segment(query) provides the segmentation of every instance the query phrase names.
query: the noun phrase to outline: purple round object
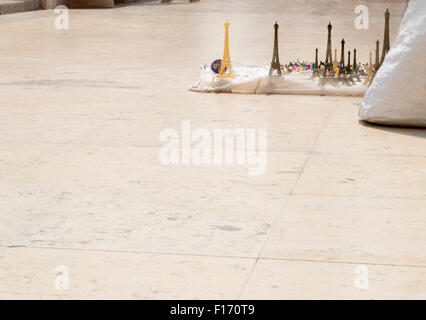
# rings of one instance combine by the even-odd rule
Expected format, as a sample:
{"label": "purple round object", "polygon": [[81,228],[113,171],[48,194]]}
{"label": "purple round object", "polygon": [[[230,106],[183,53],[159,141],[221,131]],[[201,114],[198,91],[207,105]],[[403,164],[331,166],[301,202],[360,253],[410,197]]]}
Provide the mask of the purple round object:
{"label": "purple round object", "polygon": [[216,59],[218,60],[213,61],[211,65],[211,67],[212,71],[218,74],[219,74],[221,66],[221,64],[222,60],[220,59]]}

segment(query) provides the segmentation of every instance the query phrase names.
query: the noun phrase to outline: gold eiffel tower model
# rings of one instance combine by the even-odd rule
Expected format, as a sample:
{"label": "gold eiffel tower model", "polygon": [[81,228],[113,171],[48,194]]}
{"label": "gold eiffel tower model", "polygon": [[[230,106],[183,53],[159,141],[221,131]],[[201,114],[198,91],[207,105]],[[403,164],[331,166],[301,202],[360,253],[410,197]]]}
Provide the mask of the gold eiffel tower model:
{"label": "gold eiffel tower model", "polygon": [[374,75],[372,65],[372,52],[370,51],[369,61],[368,72],[367,77],[364,83],[364,85],[370,85],[374,77]]}
{"label": "gold eiffel tower model", "polygon": [[279,63],[278,43],[278,30],[279,26],[277,22],[276,22],[274,26],[275,30],[274,41],[273,55],[271,64],[269,72],[270,77],[271,76],[274,74],[274,70],[275,71],[277,75],[281,76],[282,75],[280,61]]}
{"label": "gold eiffel tower model", "polygon": [[338,75],[339,69],[338,71],[337,58],[337,48],[335,48],[334,51],[334,60],[333,69],[336,76]]}
{"label": "gold eiffel tower model", "polygon": [[228,21],[226,21],[225,26],[225,36],[224,51],[220,69],[217,79],[226,78],[235,78],[234,74],[233,74],[230,56],[229,45],[229,25],[230,25]]}

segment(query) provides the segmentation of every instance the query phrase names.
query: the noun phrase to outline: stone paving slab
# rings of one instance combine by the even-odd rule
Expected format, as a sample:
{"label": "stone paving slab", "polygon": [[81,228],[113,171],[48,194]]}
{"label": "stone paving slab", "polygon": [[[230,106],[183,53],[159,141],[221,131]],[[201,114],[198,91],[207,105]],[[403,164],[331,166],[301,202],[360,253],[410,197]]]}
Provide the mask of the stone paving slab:
{"label": "stone paving slab", "polygon": [[[332,299],[426,299],[426,272],[425,268],[394,266],[366,265],[320,262],[298,261],[262,260],[257,265],[255,270],[240,297],[246,299],[320,299],[325,297]],[[368,289],[358,289],[355,284],[359,275],[359,270],[368,270]]]}
{"label": "stone paving slab", "polygon": [[304,196],[292,196],[287,203],[263,252],[263,257],[301,260],[338,261],[355,261],[359,263],[388,264],[397,265],[426,266],[426,237],[424,231],[426,227],[424,216],[425,200],[353,198],[339,198]]}
{"label": "stone paving slab", "polygon": [[[339,1],[251,1],[202,0],[198,3],[161,4],[147,1],[109,10],[70,10],[70,30],[55,30],[54,23],[56,16],[52,10],[0,16],[2,43],[0,89],[0,298],[223,298],[376,298],[425,298],[425,227],[426,135],[424,130],[376,127],[360,123],[357,114],[361,98],[309,96],[202,94],[187,91],[199,77],[199,67],[221,56],[223,41],[223,21],[231,20],[231,58],[236,65],[266,65],[270,63],[274,21],[280,21],[280,60],[312,59],[315,47],[325,53],[326,23],[333,21],[333,43],[345,37],[350,48],[356,47],[361,61],[366,59],[376,40],[383,37],[383,12],[387,6],[391,11],[391,40],[395,38],[405,5],[405,1],[369,1],[371,29],[362,31],[354,29],[354,3]],[[269,131],[268,166],[264,176],[248,176],[247,165],[211,166],[163,166],[159,160],[159,133],[165,128],[181,129],[182,120],[190,120],[193,128],[264,128]],[[70,289],[62,292],[54,287],[54,267],[65,264],[70,269]],[[362,291],[354,286],[354,268],[360,264],[369,267],[370,289]]]}
{"label": "stone paving slab", "polygon": [[[35,298],[54,299],[196,299],[208,297],[212,299],[236,299],[253,265],[254,260],[233,258],[173,255],[139,254],[123,252],[45,249],[31,248],[2,248],[0,250],[1,281],[0,298],[5,299],[31,299]],[[67,289],[57,289],[55,283],[57,274],[54,269],[59,266],[66,266],[70,281]]]}

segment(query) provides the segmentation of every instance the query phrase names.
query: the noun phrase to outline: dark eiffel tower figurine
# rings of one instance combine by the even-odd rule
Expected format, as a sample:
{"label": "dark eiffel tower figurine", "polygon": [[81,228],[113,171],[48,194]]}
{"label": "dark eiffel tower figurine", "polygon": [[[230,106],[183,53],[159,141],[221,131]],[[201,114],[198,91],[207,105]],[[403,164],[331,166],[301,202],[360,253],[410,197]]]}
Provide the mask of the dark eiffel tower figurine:
{"label": "dark eiffel tower figurine", "polygon": [[348,63],[346,67],[346,72],[349,76],[352,72],[350,61],[350,57],[351,53],[352,52],[348,51]]}
{"label": "dark eiffel tower figurine", "polygon": [[352,68],[353,70],[354,75],[356,75],[358,72],[356,58],[356,51],[358,50],[354,49],[353,62]]}
{"label": "dark eiffel tower figurine", "polygon": [[380,66],[383,62],[387,53],[390,49],[390,43],[389,26],[390,14],[388,10],[388,8],[385,13],[385,23],[384,40],[382,50],[382,54],[380,64]]}
{"label": "dark eiffel tower figurine", "polygon": [[315,75],[319,74],[320,70],[318,60],[318,48],[316,48],[315,59],[314,69],[313,71]]}
{"label": "dark eiffel tower figurine", "polygon": [[339,64],[339,76],[344,76],[345,72],[345,64],[344,51],[345,41],[346,40],[342,39],[341,44],[341,58]]}
{"label": "dark eiffel tower figurine", "polygon": [[353,64],[352,70],[353,68],[353,77],[357,79],[357,81],[360,81],[359,73],[356,57],[356,53],[357,51],[355,47],[354,51]]}
{"label": "dark eiffel tower figurine", "polygon": [[324,75],[325,75],[330,71],[333,76],[334,76],[334,72],[332,55],[331,38],[331,33],[332,27],[331,22],[329,22],[328,27],[328,37],[327,44],[326,59],[324,69]]}
{"label": "dark eiffel tower figurine", "polygon": [[379,47],[380,43],[378,39],[376,42],[376,46],[375,61],[375,72],[379,69],[380,65],[379,54]]}
{"label": "dark eiffel tower figurine", "polygon": [[270,77],[272,74],[273,76],[274,71],[280,76],[282,75],[280,61],[279,63],[278,43],[278,30],[279,26],[276,21],[274,26],[275,30],[274,43],[273,55],[271,65],[269,72]]}

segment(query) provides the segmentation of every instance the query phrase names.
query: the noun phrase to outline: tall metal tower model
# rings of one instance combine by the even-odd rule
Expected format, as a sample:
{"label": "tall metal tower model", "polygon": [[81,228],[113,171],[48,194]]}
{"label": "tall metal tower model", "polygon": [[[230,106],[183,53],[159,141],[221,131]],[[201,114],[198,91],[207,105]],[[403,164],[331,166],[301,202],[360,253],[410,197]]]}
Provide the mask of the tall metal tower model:
{"label": "tall metal tower model", "polygon": [[217,77],[218,79],[223,78],[235,78],[234,74],[233,74],[230,56],[229,45],[229,23],[230,22],[226,21],[225,26],[225,36],[224,51],[220,69],[219,73]]}
{"label": "tall metal tower model", "polygon": [[327,71],[331,71],[334,76],[333,63],[332,55],[331,38],[331,33],[332,27],[331,22],[329,22],[328,27],[328,34],[327,47],[326,58],[324,72],[325,75]]}
{"label": "tall metal tower model", "polygon": [[318,48],[316,48],[315,53],[315,60],[314,71],[313,69],[314,73],[314,74],[318,74],[320,71],[318,59]]}
{"label": "tall metal tower model", "polygon": [[382,64],[387,53],[390,49],[390,41],[389,26],[390,14],[388,10],[388,8],[385,13],[385,22],[384,39],[382,51],[382,54],[380,64]]}
{"label": "tall metal tower model", "polygon": [[282,75],[280,62],[279,61],[278,42],[278,30],[279,26],[276,21],[274,26],[275,30],[274,42],[273,55],[271,65],[269,72],[269,74],[270,76],[274,74],[274,70],[276,73],[276,75]]}
{"label": "tall metal tower model", "polygon": [[375,71],[377,71],[378,70],[380,66],[379,53],[379,48],[380,42],[378,39],[376,42],[375,62]]}
{"label": "tall metal tower model", "polygon": [[334,61],[333,66],[334,74],[337,75],[338,75],[338,70],[339,72],[338,68],[337,59],[337,48],[335,48],[334,51]]}
{"label": "tall metal tower model", "polygon": [[351,57],[351,51],[348,51],[348,62],[346,68],[346,72],[347,74],[351,74],[352,73],[351,64],[351,60],[350,55]]}
{"label": "tall metal tower model", "polygon": [[358,73],[358,69],[356,56],[356,52],[357,52],[356,48],[354,49],[353,62],[353,73],[356,75]]}
{"label": "tall metal tower model", "polygon": [[345,56],[344,58],[345,53],[344,49],[345,45],[345,41],[343,38],[341,41],[341,58],[339,64],[339,75],[341,76],[345,74]]}
{"label": "tall metal tower model", "polygon": [[364,84],[366,85],[370,85],[373,80],[374,76],[374,73],[372,67],[372,52],[370,52],[369,57],[368,71],[367,78],[365,80]]}

